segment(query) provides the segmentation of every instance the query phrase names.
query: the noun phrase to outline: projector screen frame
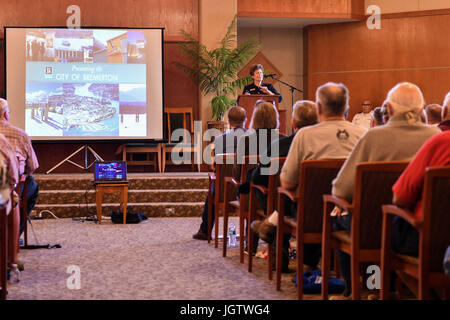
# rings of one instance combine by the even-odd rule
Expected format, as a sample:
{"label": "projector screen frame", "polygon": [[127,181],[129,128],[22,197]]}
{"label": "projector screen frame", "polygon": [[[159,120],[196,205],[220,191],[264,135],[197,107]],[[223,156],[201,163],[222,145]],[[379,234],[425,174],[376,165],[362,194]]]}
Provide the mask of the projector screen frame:
{"label": "projector screen frame", "polygon": [[[42,139],[30,137],[32,143],[45,144],[79,144],[102,143],[114,143],[118,144],[122,143],[167,143],[168,139],[166,133],[167,129],[167,125],[164,119],[165,112],[164,71],[164,27],[127,27],[83,26],[77,29],[87,29],[93,30],[97,29],[118,30],[160,30],[161,34],[161,110],[162,114],[161,118],[162,124],[162,138],[136,137],[119,137],[115,138],[107,137],[95,137],[83,139],[84,138],[64,139]],[[68,28],[64,26],[3,26],[4,36],[2,40],[4,49],[4,64],[5,68],[4,73],[4,77],[5,99],[8,100],[7,63],[7,29],[64,29],[68,30],[74,28]]]}

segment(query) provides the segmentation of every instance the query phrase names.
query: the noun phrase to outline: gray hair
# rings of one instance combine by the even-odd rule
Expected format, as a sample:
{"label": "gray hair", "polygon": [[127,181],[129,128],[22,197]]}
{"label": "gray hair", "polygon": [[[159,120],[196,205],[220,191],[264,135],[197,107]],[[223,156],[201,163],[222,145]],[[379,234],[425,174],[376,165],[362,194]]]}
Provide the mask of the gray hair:
{"label": "gray hair", "polygon": [[318,118],[316,104],[312,101],[306,100],[296,101],[293,106],[292,117],[294,121],[296,128],[299,129],[305,126],[313,125],[318,123]]}
{"label": "gray hair", "polygon": [[442,107],[449,106],[450,108],[450,92],[448,92],[444,99],[444,101]]}
{"label": "gray hair", "polygon": [[0,98],[0,119],[4,117],[4,113],[8,111],[9,111],[8,103],[6,99]]}
{"label": "gray hair", "polygon": [[400,114],[413,111],[411,112],[419,113],[423,107],[425,103],[424,98],[422,92],[418,86],[414,84],[407,82],[402,82],[393,87],[389,92],[387,96],[387,99],[393,110],[393,114]]}
{"label": "gray hair", "polygon": [[348,108],[349,96],[349,92],[347,88],[344,84],[340,83],[329,82],[317,88],[316,95],[316,101],[322,105],[323,109],[323,113],[327,116],[343,116]]}

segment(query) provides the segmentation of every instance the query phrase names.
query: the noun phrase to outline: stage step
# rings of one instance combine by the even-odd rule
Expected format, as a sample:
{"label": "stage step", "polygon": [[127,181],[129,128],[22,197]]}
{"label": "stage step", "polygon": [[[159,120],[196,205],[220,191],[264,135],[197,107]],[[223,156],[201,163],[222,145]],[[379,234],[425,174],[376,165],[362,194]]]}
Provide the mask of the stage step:
{"label": "stage step", "polygon": [[[150,217],[196,217],[201,215],[208,190],[208,178],[207,173],[171,173],[165,174],[145,173],[129,174],[128,208],[136,212],[140,212]],[[84,217],[90,214],[96,214],[95,191],[91,174],[81,174],[65,175],[59,174],[41,175],[37,174],[35,178],[39,185],[39,197],[35,207],[36,213],[42,213],[44,218],[52,218],[51,212],[59,218]],[[105,194],[103,198],[103,216],[107,215],[114,211],[119,209],[119,194]]]}

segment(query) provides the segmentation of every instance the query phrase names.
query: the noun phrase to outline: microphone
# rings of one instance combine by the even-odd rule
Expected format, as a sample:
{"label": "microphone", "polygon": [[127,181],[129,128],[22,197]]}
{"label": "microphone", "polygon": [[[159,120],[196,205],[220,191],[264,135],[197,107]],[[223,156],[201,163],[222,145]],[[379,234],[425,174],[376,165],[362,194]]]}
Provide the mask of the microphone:
{"label": "microphone", "polygon": [[277,74],[266,74],[268,75],[264,75],[264,78],[272,78]]}

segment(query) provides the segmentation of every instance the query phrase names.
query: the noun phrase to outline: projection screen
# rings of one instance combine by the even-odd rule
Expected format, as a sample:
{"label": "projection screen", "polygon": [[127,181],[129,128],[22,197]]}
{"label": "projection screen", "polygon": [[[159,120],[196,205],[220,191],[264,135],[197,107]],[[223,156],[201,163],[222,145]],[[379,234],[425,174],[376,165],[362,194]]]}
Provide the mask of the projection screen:
{"label": "projection screen", "polygon": [[12,124],[25,130],[34,141],[126,140],[163,140],[163,29],[107,29],[25,28],[5,27],[6,53],[6,94],[11,111],[10,120]]}

